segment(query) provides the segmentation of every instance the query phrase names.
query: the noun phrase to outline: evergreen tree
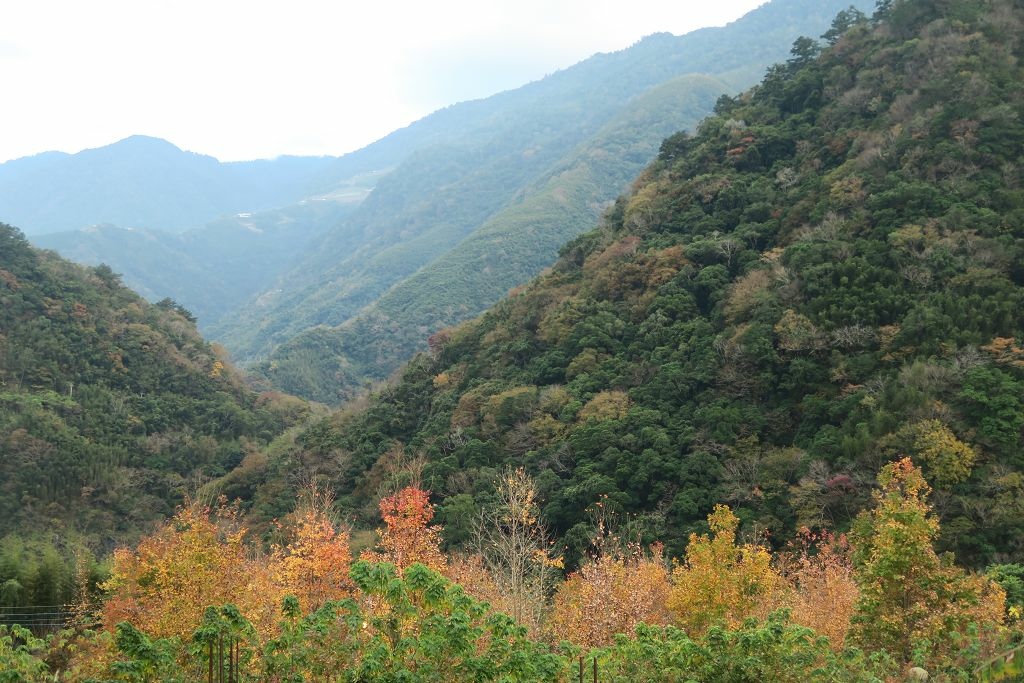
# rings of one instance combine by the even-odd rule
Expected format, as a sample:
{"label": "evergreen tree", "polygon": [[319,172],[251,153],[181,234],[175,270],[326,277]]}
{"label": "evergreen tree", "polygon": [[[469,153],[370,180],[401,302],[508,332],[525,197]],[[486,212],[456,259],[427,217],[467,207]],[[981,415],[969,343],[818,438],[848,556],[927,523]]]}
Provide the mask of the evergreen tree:
{"label": "evergreen tree", "polygon": [[853,532],[855,579],[861,590],[852,621],[852,641],[870,650],[884,650],[903,662],[941,669],[959,664],[985,644],[993,644],[1002,622],[1005,593],[989,580],[969,574],[951,564],[951,558],[938,556],[933,547],[940,526],[926,500],[930,490],[921,472],[908,457],[883,467],[879,475],[874,509],[862,513],[855,522]]}

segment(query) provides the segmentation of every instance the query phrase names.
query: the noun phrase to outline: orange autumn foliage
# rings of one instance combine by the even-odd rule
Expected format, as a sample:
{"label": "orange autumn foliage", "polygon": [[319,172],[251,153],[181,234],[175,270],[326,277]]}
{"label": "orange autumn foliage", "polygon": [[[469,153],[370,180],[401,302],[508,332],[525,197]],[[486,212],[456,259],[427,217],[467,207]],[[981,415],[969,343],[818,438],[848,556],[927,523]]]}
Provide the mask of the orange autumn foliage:
{"label": "orange autumn foliage", "polygon": [[853,577],[850,546],[845,535],[836,536],[829,532],[814,533],[805,528],[798,531],[795,548],[786,555],[786,577],[790,583],[792,592],[787,601],[791,607],[793,622],[813,629],[818,633],[828,637],[833,650],[842,651],[854,609],[860,592]]}
{"label": "orange autumn foliage", "polygon": [[363,552],[360,558],[376,562],[390,562],[402,570],[417,561],[443,574],[447,563],[440,549],[440,527],[428,525],[434,516],[434,509],[429,500],[429,493],[414,486],[408,486],[395,494],[382,499],[379,505],[385,528],[378,531],[377,549]]}
{"label": "orange autumn foliage", "polygon": [[327,600],[340,599],[351,594],[352,582],[348,575],[352,559],[347,533],[338,533],[323,511],[309,505],[305,510],[297,513],[292,533],[292,539],[285,547],[276,546],[271,550],[270,569],[274,580],[281,590],[281,597],[288,593],[297,597],[304,612],[311,612],[323,605]]}
{"label": "orange autumn foliage", "polygon": [[206,605],[234,603],[255,620],[262,611],[264,599],[249,587],[261,573],[261,568],[249,559],[243,541],[245,530],[238,521],[236,508],[220,507],[212,517],[209,509],[191,505],[183,508],[154,534],[142,540],[135,551],[125,548],[115,550],[111,575],[104,588],[111,594],[103,608],[103,623],[109,629],[124,619],[154,637],[188,637],[199,622]]}
{"label": "orange autumn foliage", "polygon": [[206,606],[233,603],[252,621],[261,637],[275,634],[283,596],[296,595],[304,609],[314,609],[328,599],[345,597],[351,593],[348,572],[351,561],[347,534],[336,532],[322,509],[309,508],[296,515],[290,542],[266,555],[255,554],[245,543],[246,530],[239,521],[237,507],[221,507],[214,511],[192,505],[181,509],[153,535],[143,539],[134,551],[124,548],[115,551],[111,577],[104,586],[110,595],[103,608],[103,624],[108,630],[125,619],[151,636],[189,638],[200,621]]}
{"label": "orange autumn foliage", "polygon": [[668,570],[659,545],[649,557],[636,547],[627,556],[620,553],[603,555],[587,564],[561,584],[556,592],[548,627],[555,639],[566,639],[585,648],[611,645],[617,633],[632,634],[638,624],[663,625],[669,623],[670,615],[665,605],[671,589]]}
{"label": "orange autumn foliage", "polygon": [[471,555],[457,555],[449,558],[447,568],[445,572],[445,576],[461,586],[467,594],[478,600],[489,603],[494,610],[507,614],[513,614],[513,602],[509,594],[501,590],[485,563],[485,559],[479,554]]}

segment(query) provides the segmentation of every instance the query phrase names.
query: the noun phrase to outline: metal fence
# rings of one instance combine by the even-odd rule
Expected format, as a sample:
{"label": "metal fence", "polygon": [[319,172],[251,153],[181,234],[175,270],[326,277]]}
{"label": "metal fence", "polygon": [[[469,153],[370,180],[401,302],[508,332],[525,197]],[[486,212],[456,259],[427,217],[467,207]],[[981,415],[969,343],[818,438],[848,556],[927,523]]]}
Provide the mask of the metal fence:
{"label": "metal fence", "polygon": [[0,606],[0,625],[5,626],[18,625],[28,629],[36,634],[54,632],[67,627],[71,624],[75,615],[73,608],[69,605],[32,605],[30,606]]}

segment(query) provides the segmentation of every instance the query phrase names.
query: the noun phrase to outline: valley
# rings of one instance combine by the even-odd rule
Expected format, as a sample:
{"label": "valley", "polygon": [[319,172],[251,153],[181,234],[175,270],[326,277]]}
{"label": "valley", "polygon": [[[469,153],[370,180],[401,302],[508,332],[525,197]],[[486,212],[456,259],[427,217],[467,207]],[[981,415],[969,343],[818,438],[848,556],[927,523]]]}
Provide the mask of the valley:
{"label": "valley", "polygon": [[[1024,628],[1024,174],[1024,10],[1009,0],[889,0],[867,8],[776,0],[724,28],[650,36],[621,52],[602,54],[519,89],[444,109],[349,156],[291,160],[306,195],[224,213],[187,229],[111,226],[44,235],[0,225],[0,606],[75,604],[75,620],[61,636],[0,629],[0,667],[28,681],[348,680],[469,681],[505,680],[788,681],[1019,680]],[[94,260],[116,252],[126,265],[76,265],[28,240]]]}

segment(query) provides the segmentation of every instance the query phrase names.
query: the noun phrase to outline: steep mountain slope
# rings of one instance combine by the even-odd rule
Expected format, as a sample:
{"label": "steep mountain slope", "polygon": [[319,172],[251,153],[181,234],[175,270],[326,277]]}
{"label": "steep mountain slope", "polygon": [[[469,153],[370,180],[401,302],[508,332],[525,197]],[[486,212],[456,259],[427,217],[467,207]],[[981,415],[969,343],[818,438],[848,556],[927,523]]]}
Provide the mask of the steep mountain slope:
{"label": "steep mountain slope", "polygon": [[431,353],[418,356],[395,383],[365,404],[340,413],[303,433],[300,450],[266,463],[259,474],[271,492],[286,486],[285,476],[322,476],[338,489],[347,508],[370,519],[380,487],[411,469],[435,492],[450,542],[464,540],[502,467],[523,466],[541,486],[546,520],[566,545],[570,562],[583,552],[593,532],[587,510],[598,502],[641,537],[667,540],[674,556],[717,501],[730,503],[747,526],[783,543],[799,525],[845,528],[867,501],[879,465],[907,454],[925,469],[942,522],[942,545],[969,566],[1024,559],[1024,195],[1024,8],[1010,0],[902,1],[883,4],[874,23],[844,13],[827,35],[834,44],[820,56],[813,40],[798,41],[790,61],[771,70],[761,85],[736,99],[724,98],[694,136],[679,133],[664,141],[657,159],[607,215],[600,228],[567,244],[552,271],[509,296],[481,318],[433,336]]}
{"label": "steep mountain slope", "polygon": [[[255,370],[284,391],[334,404],[360,390],[364,383],[386,377],[416,351],[426,347],[428,334],[480,313],[515,286],[530,279],[553,258],[561,244],[592,226],[608,203],[655,154],[660,140],[675,130],[693,128],[727,87],[721,81],[705,76],[682,76],[641,96],[637,100],[510,201],[507,207],[488,219],[461,242],[391,288],[357,314],[334,329],[316,327],[288,340]],[[422,251],[417,242],[400,248]]]}
{"label": "steep mountain slope", "polygon": [[197,227],[222,215],[288,205],[308,196],[316,183],[322,184],[323,171],[334,159],[327,157],[315,158],[285,157],[274,160],[222,163],[211,157],[185,152],[164,140],[136,135],[111,145],[74,154],[48,153],[0,164],[0,219],[21,226],[28,235],[74,230],[105,222],[121,226],[176,231]]}
{"label": "steep mountain slope", "polygon": [[315,238],[354,210],[357,201],[305,200],[297,204],[260,212],[246,212],[218,219],[198,228],[177,234],[158,230],[121,228],[111,225],[94,226],[83,230],[32,236],[33,245],[57,251],[64,257],[79,263],[93,266],[104,263],[122,275],[124,283],[151,301],[171,297],[194,314],[201,329],[240,306],[293,264]]}
{"label": "steep mountain slope", "polygon": [[[680,37],[663,34],[652,36],[621,52],[600,55],[520,89],[441,111],[421,123],[436,130],[431,139],[382,180],[357,213],[323,238],[310,257],[233,318],[212,330],[244,362],[264,357],[277,346],[314,325],[338,326],[378,299],[385,291],[460,245],[491,220],[507,223],[502,245],[511,253],[530,254],[526,261],[499,259],[482,278],[471,278],[469,289],[487,293],[473,301],[437,299],[415,303],[452,312],[444,323],[471,315],[506,289],[552,262],[554,249],[544,248],[582,230],[583,224],[567,231],[566,214],[556,205],[532,216],[536,235],[554,235],[538,244],[533,235],[513,228],[524,221],[521,204],[559,172],[571,167],[585,145],[602,154],[604,128],[653,88],[685,73],[714,76],[732,91],[784,55],[786,45],[803,32],[820,33],[843,3],[777,0],[725,28],[704,30]],[[308,343],[299,339],[268,373],[282,384],[326,400],[339,400],[366,376],[381,376],[377,366],[334,353],[352,344],[373,344],[374,340],[331,340],[325,353],[318,340],[328,335],[318,329]],[[593,181],[574,188],[569,213],[589,212],[622,189],[622,179],[632,176],[648,159],[616,156],[623,169],[594,175]],[[413,316],[388,321],[404,340],[397,350],[404,355],[424,340],[436,321]],[[693,79],[699,86],[673,126],[696,122],[713,101],[702,79]],[[664,131],[646,135],[646,124],[637,126],[632,144],[653,150]],[[463,122],[450,137],[438,132],[455,120]],[[472,260],[475,246],[471,243],[455,261]],[[506,208],[514,211],[506,220],[498,216]],[[442,262],[436,278],[444,279]]]}
{"label": "steep mountain slope", "polygon": [[31,248],[18,230],[0,223],[0,533],[82,535],[100,547],[130,540],[151,522],[173,512],[174,505],[210,478],[222,475],[301,416],[305,410],[300,401],[252,394],[172,302],[152,306],[124,287],[108,267],[84,268]]}

